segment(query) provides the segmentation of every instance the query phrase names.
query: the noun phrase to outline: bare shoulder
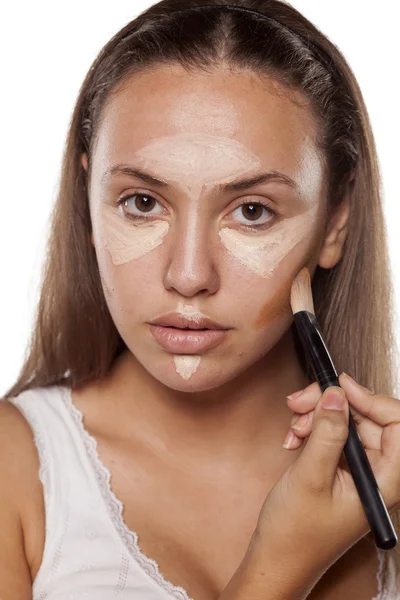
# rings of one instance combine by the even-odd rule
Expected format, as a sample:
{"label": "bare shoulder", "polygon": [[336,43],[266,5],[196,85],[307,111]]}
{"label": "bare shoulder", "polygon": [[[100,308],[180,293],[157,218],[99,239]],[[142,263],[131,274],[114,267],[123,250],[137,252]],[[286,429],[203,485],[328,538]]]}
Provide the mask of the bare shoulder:
{"label": "bare shoulder", "polygon": [[[0,443],[1,447],[0,460],[0,467],[3,477],[6,473],[16,488],[12,489],[8,485],[8,490],[13,498],[15,508],[20,508],[24,503],[24,497],[15,498],[15,489],[22,491],[29,486],[33,477],[39,466],[39,459],[33,437],[33,433],[30,426],[18,408],[6,399],[0,399]],[[28,475],[28,481],[25,479]]]}
{"label": "bare shoulder", "polygon": [[0,529],[2,536],[0,547],[0,598],[6,600],[18,597],[22,600],[32,600],[32,582],[30,566],[26,551],[26,525],[31,520],[32,508],[39,500],[41,491],[38,478],[39,460],[31,428],[21,413],[12,403],[5,399],[0,399]]}

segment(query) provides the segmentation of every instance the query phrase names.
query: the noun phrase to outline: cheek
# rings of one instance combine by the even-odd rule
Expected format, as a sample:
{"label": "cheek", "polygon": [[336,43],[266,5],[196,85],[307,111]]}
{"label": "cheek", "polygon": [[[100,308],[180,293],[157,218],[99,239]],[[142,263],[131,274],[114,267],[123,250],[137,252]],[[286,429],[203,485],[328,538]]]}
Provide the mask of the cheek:
{"label": "cheek", "polygon": [[269,325],[283,316],[288,314],[290,310],[289,296],[290,292],[291,282],[289,279],[278,291],[271,300],[266,302],[261,308],[254,324],[255,329],[261,329]]}
{"label": "cheek", "polygon": [[[148,274],[145,264],[135,260],[143,257],[161,244],[170,226],[164,221],[154,222],[147,224],[136,225],[132,222],[124,221],[114,207],[102,205],[93,221],[93,240],[99,266],[99,273],[103,291],[108,304],[112,304],[117,298],[123,303],[125,298],[131,298],[136,289],[142,290],[144,285],[147,285],[146,278]],[[134,276],[132,272],[132,261],[135,265]]]}
{"label": "cheek", "polygon": [[105,278],[101,269],[99,267],[99,274],[103,291],[104,291],[104,294],[107,299],[111,299],[112,295],[113,295],[112,292],[108,286],[106,282]]}
{"label": "cheek", "polygon": [[270,325],[274,322],[285,316],[292,316],[292,311],[290,303],[291,286],[295,277],[305,265],[312,274],[317,261],[317,251],[319,242],[316,238],[310,247],[309,245],[306,250],[297,248],[284,259],[280,264],[279,273],[280,282],[275,294],[267,301],[262,306],[254,323],[255,330],[261,329]]}

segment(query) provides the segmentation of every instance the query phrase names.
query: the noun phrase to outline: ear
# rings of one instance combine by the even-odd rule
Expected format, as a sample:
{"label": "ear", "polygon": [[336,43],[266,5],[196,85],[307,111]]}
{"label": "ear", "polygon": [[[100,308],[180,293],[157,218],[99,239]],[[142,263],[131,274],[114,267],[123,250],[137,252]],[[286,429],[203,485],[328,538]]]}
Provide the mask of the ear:
{"label": "ear", "polygon": [[351,180],[347,185],[341,202],[334,212],[330,219],[321,248],[319,256],[318,265],[326,270],[334,267],[338,263],[342,256],[344,244],[347,236],[347,231],[349,212],[350,202],[349,198],[350,194]]}
{"label": "ear", "polygon": [[84,169],[87,171],[88,167],[88,160],[86,152],[81,155],[81,163]]}

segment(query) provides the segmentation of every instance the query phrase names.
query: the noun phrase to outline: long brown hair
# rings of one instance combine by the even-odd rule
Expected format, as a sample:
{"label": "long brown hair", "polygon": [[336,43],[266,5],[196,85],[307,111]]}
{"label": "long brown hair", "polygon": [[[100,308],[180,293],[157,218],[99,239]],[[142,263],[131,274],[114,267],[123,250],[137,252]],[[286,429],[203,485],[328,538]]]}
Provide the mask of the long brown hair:
{"label": "long brown hair", "polygon": [[[132,75],[153,65],[178,63],[188,70],[213,69],[224,63],[272,77],[292,89],[301,90],[308,99],[320,127],[319,144],[324,153],[329,175],[329,206],[332,211],[340,202],[344,187],[352,173],[348,234],[342,258],[334,268],[328,270],[317,267],[312,284],[315,309],[338,372],[345,371],[363,385],[380,393],[395,396],[395,352],[392,285],[390,275],[385,226],[380,193],[380,178],[375,146],[368,115],[359,86],[348,64],[336,46],[293,7],[278,0],[229,0],[230,9],[224,0],[161,0],[123,27],[102,49],[90,68],[80,90],[67,135],[58,195],[51,217],[50,233],[41,281],[41,293],[24,362],[16,382],[4,396],[9,399],[30,388],[55,385],[75,386],[105,376],[114,360],[126,347],[111,318],[104,298],[99,270],[91,240],[91,224],[87,194],[92,152],[101,120],[109,100]],[[83,152],[88,154],[89,166],[87,173],[79,162]],[[399,531],[400,515],[392,514],[395,525]],[[400,568],[400,552],[395,548],[396,563]]]}

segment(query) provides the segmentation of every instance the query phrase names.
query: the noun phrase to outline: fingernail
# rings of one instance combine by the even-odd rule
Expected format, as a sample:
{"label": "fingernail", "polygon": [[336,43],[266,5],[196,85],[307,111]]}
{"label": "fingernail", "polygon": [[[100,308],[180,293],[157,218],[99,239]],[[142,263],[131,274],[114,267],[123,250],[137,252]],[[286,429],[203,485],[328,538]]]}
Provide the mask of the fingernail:
{"label": "fingernail", "polygon": [[283,447],[286,449],[290,449],[294,444],[295,440],[296,442],[296,437],[294,433],[291,431],[289,431],[284,441]]}
{"label": "fingernail", "polygon": [[325,391],[325,394],[323,395],[322,404],[323,408],[327,409],[338,410],[343,410],[345,406],[346,397],[344,391],[339,387],[332,387]]}
{"label": "fingernail", "polygon": [[298,430],[304,428],[308,421],[309,417],[309,413],[307,413],[300,416],[294,417],[292,420],[291,424],[291,428]]}
{"label": "fingernail", "polygon": [[295,399],[301,395],[305,390],[305,388],[301,390],[293,393],[285,397],[288,399]]}

